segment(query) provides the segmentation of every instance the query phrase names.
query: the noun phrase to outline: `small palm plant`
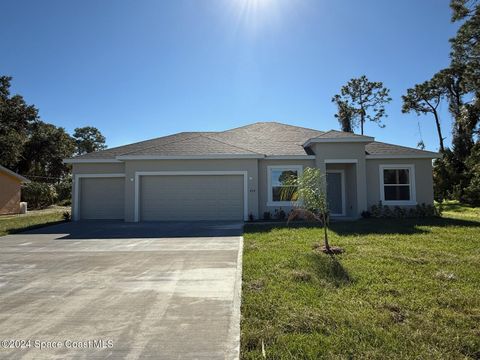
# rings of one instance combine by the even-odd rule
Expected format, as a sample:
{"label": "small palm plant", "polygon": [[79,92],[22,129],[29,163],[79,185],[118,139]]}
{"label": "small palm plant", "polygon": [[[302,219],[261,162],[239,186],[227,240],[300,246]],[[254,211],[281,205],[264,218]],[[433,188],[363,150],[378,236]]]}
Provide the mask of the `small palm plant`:
{"label": "small palm plant", "polygon": [[314,168],[305,168],[302,174],[296,177],[292,176],[284,180],[285,186],[282,187],[281,198],[292,201],[293,209],[290,214],[287,222],[299,218],[321,222],[324,229],[324,245],[322,251],[326,253],[333,253],[342,252],[342,249],[329,246],[328,235],[329,213],[326,189],[326,185],[325,176],[321,174],[320,169]]}

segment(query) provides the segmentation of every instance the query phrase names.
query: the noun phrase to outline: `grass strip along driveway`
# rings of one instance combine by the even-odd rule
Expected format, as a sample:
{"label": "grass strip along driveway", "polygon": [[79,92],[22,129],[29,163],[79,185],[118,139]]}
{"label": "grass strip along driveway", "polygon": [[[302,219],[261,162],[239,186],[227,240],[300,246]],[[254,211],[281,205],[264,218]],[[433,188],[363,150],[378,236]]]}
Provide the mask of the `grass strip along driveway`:
{"label": "grass strip along driveway", "polygon": [[19,232],[54,223],[61,222],[63,219],[63,212],[70,208],[62,207],[54,207],[43,210],[38,210],[30,211],[26,214],[12,215],[4,215],[0,216],[0,236]]}
{"label": "grass strip along driveway", "polygon": [[343,247],[346,251],[343,255],[331,256],[314,252],[311,245],[322,240],[322,228],[277,228],[246,225],[244,237],[241,355],[243,359],[262,359],[262,344],[267,359],[370,358],[374,359],[409,358],[437,359],[480,358],[480,210],[453,205],[449,206],[442,219],[372,219],[332,224],[331,244]]}

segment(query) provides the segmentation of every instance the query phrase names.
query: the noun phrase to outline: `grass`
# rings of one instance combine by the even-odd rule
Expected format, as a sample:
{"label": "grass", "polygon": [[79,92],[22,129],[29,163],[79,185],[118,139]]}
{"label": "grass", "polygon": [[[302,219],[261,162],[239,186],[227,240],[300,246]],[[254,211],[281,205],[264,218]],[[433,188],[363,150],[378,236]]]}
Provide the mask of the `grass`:
{"label": "grass", "polygon": [[38,210],[30,211],[26,214],[12,215],[4,215],[0,216],[0,236],[19,232],[63,221],[63,212],[70,209],[65,207],[54,206],[43,210]]}
{"label": "grass", "polygon": [[322,228],[284,228],[272,226],[246,225],[244,237],[243,282],[241,335],[241,358],[246,359],[262,359],[262,342],[267,359],[342,359],[357,358],[382,359],[480,359],[480,209],[466,207],[456,203],[447,203],[443,219],[414,219],[390,220],[370,219],[332,224],[331,244],[343,247],[346,251],[343,255],[330,256],[312,251],[314,243],[322,241]]}

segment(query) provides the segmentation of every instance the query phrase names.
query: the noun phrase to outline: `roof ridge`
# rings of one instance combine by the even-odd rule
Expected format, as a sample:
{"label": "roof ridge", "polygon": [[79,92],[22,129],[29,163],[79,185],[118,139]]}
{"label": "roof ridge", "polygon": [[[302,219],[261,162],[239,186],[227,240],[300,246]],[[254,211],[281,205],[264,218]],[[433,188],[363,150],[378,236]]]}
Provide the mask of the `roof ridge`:
{"label": "roof ridge", "polygon": [[326,132],[321,130],[310,128],[309,128],[302,126],[292,125],[279,122],[275,121],[270,122],[273,123],[279,124],[285,126],[296,128],[304,129],[306,130],[318,132],[323,133],[325,133]]}
{"label": "roof ridge", "polygon": [[201,135],[201,137],[204,137],[218,142],[237,148],[246,151],[256,154],[260,155],[264,155],[246,148],[241,147],[215,138],[211,138],[211,137],[205,135]]}
{"label": "roof ridge", "polygon": [[321,137],[329,133],[339,133],[347,135],[353,137],[370,137],[372,136],[361,134],[356,134],[352,132],[343,131],[341,130],[331,129],[329,130],[324,132],[320,135],[316,136],[319,137]]}
{"label": "roof ridge", "polygon": [[276,124],[280,125],[294,128],[301,129],[318,132],[322,133],[326,133],[324,131],[316,129],[304,127],[302,126],[292,125],[275,121],[261,121],[249,124],[248,124],[238,127],[233,128],[218,132],[216,133],[222,133],[229,132],[231,131],[249,127],[259,124]]}

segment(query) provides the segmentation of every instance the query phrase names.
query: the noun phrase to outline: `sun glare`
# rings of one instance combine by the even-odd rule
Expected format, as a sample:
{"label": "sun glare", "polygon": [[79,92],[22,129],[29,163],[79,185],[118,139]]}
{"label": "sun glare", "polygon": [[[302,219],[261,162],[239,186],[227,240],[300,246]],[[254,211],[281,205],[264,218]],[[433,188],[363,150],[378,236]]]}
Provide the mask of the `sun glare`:
{"label": "sun glare", "polygon": [[231,3],[238,19],[238,22],[246,26],[250,31],[254,31],[274,21],[277,14],[278,9],[277,7],[279,0],[233,0]]}

